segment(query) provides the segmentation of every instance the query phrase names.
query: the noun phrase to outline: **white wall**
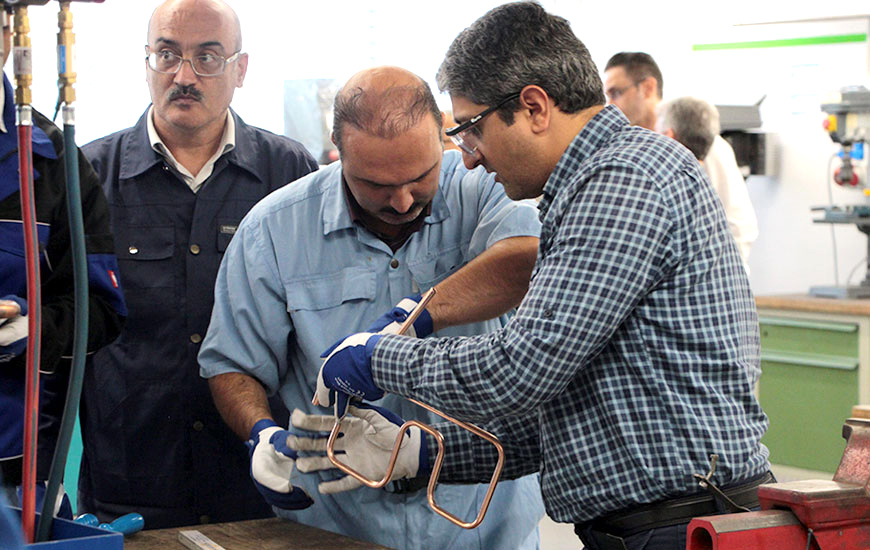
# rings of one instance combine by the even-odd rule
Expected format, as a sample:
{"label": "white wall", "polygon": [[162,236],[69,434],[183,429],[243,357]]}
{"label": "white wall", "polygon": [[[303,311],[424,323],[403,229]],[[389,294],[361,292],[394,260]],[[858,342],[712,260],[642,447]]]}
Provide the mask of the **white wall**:
{"label": "white wall", "polygon": [[[834,283],[830,226],[813,224],[809,206],[828,203],[827,159],[836,149],[822,129],[819,105],[825,93],[851,83],[870,85],[868,43],[708,52],[692,51],[693,44],[869,32],[868,18],[840,18],[870,12],[866,0],[842,0],[836,3],[755,2],[748,0],[716,4],[685,0],[603,2],[584,0],[548,0],[543,6],[569,19],[576,33],[586,43],[600,68],[618,50],[643,50],[655,56],[665,76],[665,96],[699,95],[717,103],[752,103],[767,94],[762,110],[765,131],[775,132],[780,142],[777,178],[751,177],[747,183],[758,214],[761,234],[750,259],[752,285],[757,294],[805,291],[810,285]],[[283,131],[283,81],[311,77],[343,80],[363,67],[388,63],[407,67],[433,83],[435,72],[454,35],[498,2],[485,0],[444,0],[433,4],[402,0],[302,2],[283,0],[231,0],[242,21],[245,51],[251,54],[246,86],[237,92],[233,105],[246,121],[279,133]],[[143,63],[147,21],[156,0],[108,0],[103,4],[72,4],[78,45],[78,140],[80,144],[133,124],[149,102]],[[30,9],[34,57],[34,107],[51,114],[56,98],[55,59],[56,3]],[[840,282],[865,255],[867,240],[852,226],[836,226]],[[835,203],[860,202],[859,196],[836,189]],[[821,18],[824,22],[757,24],[774,21]],[[438,96],[445,109],[450,107],[446,96]]]}

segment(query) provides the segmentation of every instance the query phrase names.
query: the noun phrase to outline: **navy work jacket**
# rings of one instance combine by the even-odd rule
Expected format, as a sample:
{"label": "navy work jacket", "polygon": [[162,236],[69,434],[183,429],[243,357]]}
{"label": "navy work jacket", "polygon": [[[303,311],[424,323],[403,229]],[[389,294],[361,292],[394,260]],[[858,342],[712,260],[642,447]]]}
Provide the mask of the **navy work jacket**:
{"label": "navy work jacket", "polygon": [[199,376],[197,354],[208,327],[213,301],[214,282],[223,254],[244,214],[260,199],[281,186],[317,169],[315,161],[300,143],[245,124],[235,113],[235,148],[219,157],[212,173],[196,194],[151,146],[147,132],[148,109],[135,126],[90,143],[82,148],[100,177],[111,211],[111,221],[129,314],[126,326],[118,340],[95,355],[84,384],[81,418],[84,449],[78,498],[82,511],[96,512],[102,521],[131,511],[143,514],[147,529],[204,523],[244,520],[274,515],[250,480],[248,451],[242,441],[225,426],[214,405],[206,381]]}

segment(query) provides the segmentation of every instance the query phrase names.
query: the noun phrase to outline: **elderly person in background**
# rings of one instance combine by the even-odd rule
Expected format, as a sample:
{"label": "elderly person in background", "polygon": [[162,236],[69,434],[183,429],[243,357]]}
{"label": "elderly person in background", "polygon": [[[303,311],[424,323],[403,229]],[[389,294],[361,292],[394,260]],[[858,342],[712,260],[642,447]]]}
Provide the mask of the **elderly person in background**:
{"label": "elderly person in background", "polygon": [[703,100],[687,96],[661,102],[656,109],[656,117],[655,130],[677,141],[690,150],[697,160],[703,163],[715,139],[719,134],[719,119],[718,112],[715,107]]}
{"label": "elderly person in background", "polygon": [[[604,89],[609,102],[620,108],[632,124],[653,130],[656,124],[656,108],[663,96],[663,79],[661,71],[653,58],[645,52],[620,52],[610,58],[604,70]],[[737,165],[733,149],[717,132],[711,147],[704,160],[705,169],[712,185],[724,207],[729,228],[738,246],[745,268],[748,272],[748,259],[751,246],[758,236],[758,225],[745,181]]]}

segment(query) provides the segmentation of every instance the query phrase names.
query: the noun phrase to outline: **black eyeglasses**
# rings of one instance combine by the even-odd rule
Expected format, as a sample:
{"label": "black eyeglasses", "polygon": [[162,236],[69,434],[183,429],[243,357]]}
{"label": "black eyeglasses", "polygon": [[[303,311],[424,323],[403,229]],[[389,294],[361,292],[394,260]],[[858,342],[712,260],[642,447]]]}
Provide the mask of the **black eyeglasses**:
{"label": "black eyeglasses", "polygon": [[507,96],[495,105],[486,109],[480,113],[472,117],[467,121],[457,126],[447,129],[445,133],[462,151],[470,155],[474,155],[477,151],[480,139],[478,135],[470,131],[477,124],[485,117],[491,113],[498,110],[511,101],[515,100],[520,96],[521,92],[517,92]]}

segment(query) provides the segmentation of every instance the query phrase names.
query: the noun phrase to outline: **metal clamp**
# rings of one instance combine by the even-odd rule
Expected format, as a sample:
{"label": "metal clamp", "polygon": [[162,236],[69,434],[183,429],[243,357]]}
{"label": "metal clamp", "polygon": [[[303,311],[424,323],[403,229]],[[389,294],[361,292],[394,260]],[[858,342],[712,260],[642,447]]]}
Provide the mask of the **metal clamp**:
{"label": "metal clamp", "polygon": [[[335,443],[339,436],[344,415],[336,415],[336,420],[327,442],[327,455],[332,464],[345,473],[371,488],[382,488],[389,482],[396,463],[404,435],[410,427],[415,426],[433,436],[438,444],[438,454],[432,469],[427,489],[427,497],[430,508],[438,514],[455,524],[466,529],[476,528],[483,520],[504,466],[504,450],[496,436],[472,424],[455,419],[428,405],[411,398],[406,398],[411,402],[435,414],[488,441],[496,447],[498,458],[489,486],[477,517],[471,522],[464,521],[437,505],[434,495],[444,458],[444,446],[442,434],[437,430],[417,420],[408,420],[401,426],[383,478],[377,481],[369,479],[352,468],[338,460],[334,448]],[[403,334],[423,311],[436,292],[434,286],[423,297],[398,330],[397,334]]]}

